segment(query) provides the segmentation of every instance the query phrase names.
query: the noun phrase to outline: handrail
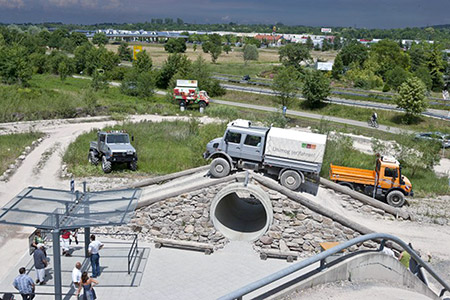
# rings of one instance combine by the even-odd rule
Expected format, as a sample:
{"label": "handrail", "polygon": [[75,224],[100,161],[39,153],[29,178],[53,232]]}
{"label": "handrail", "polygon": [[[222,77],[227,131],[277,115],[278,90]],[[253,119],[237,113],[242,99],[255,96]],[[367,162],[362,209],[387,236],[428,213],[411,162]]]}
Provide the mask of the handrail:
{"label": "handrail", "polygon": [[131,266],[132,268],[131,261],[133,260],[133,264],[134,266],[134,261],[133,259],[136,257],[134,256],[135,252],[138,253],[138,249],[137,251],[138,245],[138,239],[137,241],[138,235],[136,234],[134,238],[128,254],[128,274],[132,273],[131,272]]}
{"label": "handrail", "polygon": [[219,300],[226,300],[241,299],[245,295],[291,274],[315,263],[323,260],[328,257],[354,245],[370,240],[390,240],[394,242],[409,253],[414,260],[421,266],[427,270],[429,274],[435,278],[444,288],[440,294],[440,298],[444,293],[446,291],[450,291],[450,287],[427,263],[422,260],[420,256],[398,237],[389,234],[379,233],[373,233],[369,234],[366,234],[345,242],[326,251],[290,266],[247,285],[219,298]]}

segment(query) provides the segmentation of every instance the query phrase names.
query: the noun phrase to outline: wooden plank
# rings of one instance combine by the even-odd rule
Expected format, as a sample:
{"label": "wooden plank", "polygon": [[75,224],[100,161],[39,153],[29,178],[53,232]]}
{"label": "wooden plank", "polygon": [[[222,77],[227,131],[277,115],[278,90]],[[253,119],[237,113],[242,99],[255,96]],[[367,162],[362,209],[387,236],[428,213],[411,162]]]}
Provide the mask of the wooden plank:
{"label": "wooden plank", "polygon": [[268,257],[275,258],[280,258],[285,259],[289,262],[292,262],[298,258],[298,253],[294,251],[282,251],[275,249],[261,249],[260,252],[260,258],[265,261]]}
{"label": "wooden plank", "polygon": [[320,247],[321,247],[322,251],[325,251],[339,245],[341,243],[337,242],[321,242],[323,243],[319,243]]}

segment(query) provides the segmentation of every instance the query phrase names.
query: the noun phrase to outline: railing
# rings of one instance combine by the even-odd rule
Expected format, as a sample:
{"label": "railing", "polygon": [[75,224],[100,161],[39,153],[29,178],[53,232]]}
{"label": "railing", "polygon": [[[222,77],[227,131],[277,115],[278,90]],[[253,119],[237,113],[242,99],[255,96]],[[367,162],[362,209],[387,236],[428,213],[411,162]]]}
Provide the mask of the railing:
{"label": "railing", "polygon": [[325,262],[326,258],[354,245],[371,240],[382,240],[380,249],[381,251],[386,240],[390,240],[394,242],[409,253],[413,259],[441,284],[443,287],[439,296],[441,298],[446,291],[450,291],[450,287],[427,263],[422,260],[420,256],[403,241],[397,237],[389,234],[377,233],[373,233],[371,234],[363,235],[348,241],[307,259],[286,268],[247,285],[228,294],[219,298],[221,300],[225,300],[242,299],[243,296],[261,288],[293,273],[303,269],[317,262],[321,262],[321,266],[316,269],[318,272],[327,266]]}
{"label": "railing", "polygon": [[[130,274],[138,253],[139,253],[138,248],[138,242],[137,235],[136,233],[131,246],[131,247],[128,254],[128,274]],[[137,255],[134,255],[135,254]]]}

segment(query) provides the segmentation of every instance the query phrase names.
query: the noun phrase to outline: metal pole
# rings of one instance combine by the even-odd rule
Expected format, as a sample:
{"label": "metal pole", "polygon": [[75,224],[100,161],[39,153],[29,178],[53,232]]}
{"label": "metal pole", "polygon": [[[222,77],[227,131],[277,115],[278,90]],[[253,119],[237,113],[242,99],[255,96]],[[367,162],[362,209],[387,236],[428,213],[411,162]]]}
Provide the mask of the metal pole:
{"label": "metal pole", "polygon": [[[84,230],[84,240],[85,246],[84,244],[85,250],[85,258],[88,258],[89,256],[89,251],[88,251],[90,240],[90,227],[85,227]],[[84,194],[84,196],[83,198],[85,203],[84,204],[84,213],[87,217],[89,214],[89,195]]]}
{"label": "metal pole", "polygon": [[[60,242],[60,233],[59,228],[55,228],[52,233],[53,247],[53,268],[54,282],[55,300],[62,300],[62,290],[61,269],[61,265]],[[59,227],[59,215],[55,215],[56,219],[56,226]]]}

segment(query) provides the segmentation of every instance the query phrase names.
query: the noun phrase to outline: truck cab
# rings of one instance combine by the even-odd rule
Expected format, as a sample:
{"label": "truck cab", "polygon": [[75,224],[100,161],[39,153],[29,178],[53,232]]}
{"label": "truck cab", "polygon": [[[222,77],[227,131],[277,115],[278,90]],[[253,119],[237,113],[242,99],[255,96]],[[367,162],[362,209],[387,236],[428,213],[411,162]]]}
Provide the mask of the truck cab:
{"label": "truck cab", "polygon": [[[409,179],[405,176],[401,174],[402,169],[400,164],[397,160],[392,157],[384,156],[377,159],[375,171],[376,173],[377,186],[377,190],[381,188],[381,194],[386,194],[393,190],[398,190],[402,191],[405,195],[409,195],[413,196],[412,185]],[[382,191],[387,191],[383,193]]]}

